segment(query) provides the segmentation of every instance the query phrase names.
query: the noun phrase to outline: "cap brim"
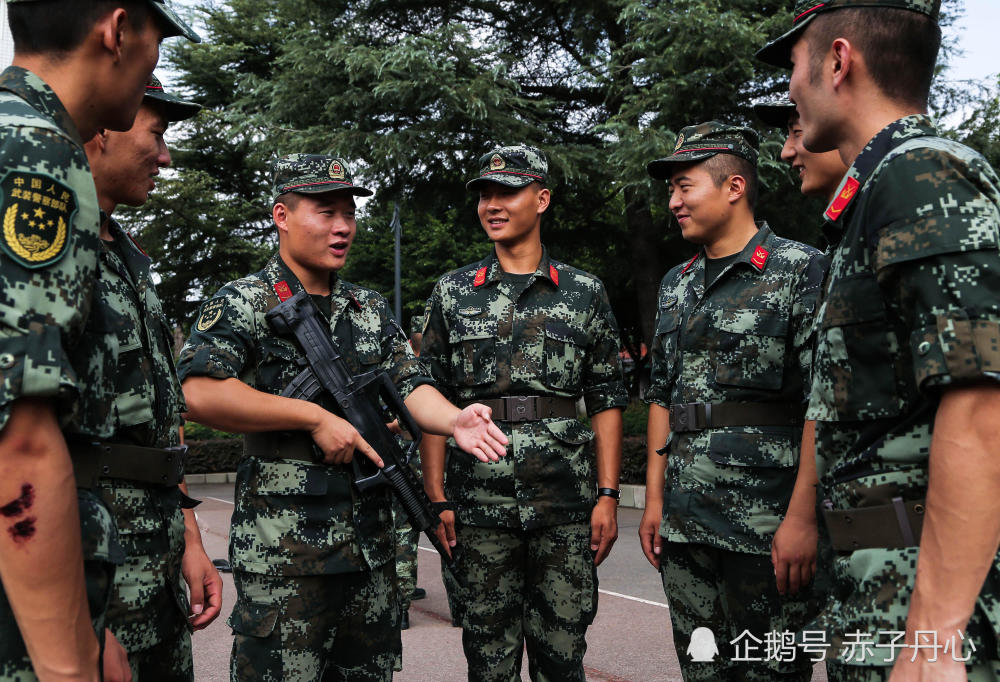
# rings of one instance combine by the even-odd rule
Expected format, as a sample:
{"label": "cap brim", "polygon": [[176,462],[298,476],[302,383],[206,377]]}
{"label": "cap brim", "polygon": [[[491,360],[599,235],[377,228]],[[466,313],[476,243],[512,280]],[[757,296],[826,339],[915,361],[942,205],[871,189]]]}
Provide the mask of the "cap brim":
{"label": "cap brim", "polygon": [[361,196],[366,197],[373,196],[374,192],[369,189],[344,183],[339,181],[330,181],[328,182],[321,182],[311,183],[307,186],[299,186],[288,189],[284,192],[280,193],[278,197],[289,192],[293,192],[303,194],[319,194],[335,192],[348,192],[356,196]]}
{"label": "cap brim", "polygon": [[145,99],[156,103],[163,108],[168,122],[175,122],[189,119],[196,115],[202,109],[201,105],[195,103],[182,100],[174,96],[161,92],[151,93],[147,91]]}
{"label": "cap brim", "polygon": [[201,43],[201,37],[167,5],[163,2],[155,0],[151,0],[150,4],[169,27],[174,30],[167,32],[164,37],[177,36],[182,36],[196,43]]}
{"label": "cap brim", "polygon": [[516,188],[524,187],[528,185],[532,182],[544,182],[544,177],[529,176],[508,172],[495,171],[471,180],[466,185],[468,191],[475,191],[481,188],[484,183],[494,183]]}
{"label": "cap brim", "polygon": [[712,151],[699,151],[697,152],[684,152],[665,158],[655,160],[647,164],[647,173],[656,180],[667,180],[673,172],[675,165],[698,162],[724,152]]}
{"label": "cap brim", "polygon": [[793,65],[790,58],[792,49],[809,23],[818,15],[813,14],[804,18],[790,30],[776,39],[768,43],[755,54],[756,58],[765,63],[781,68],[792,69]]}
{"label": "cap brim", "polygon": [[753,106],[754,113],[761,121],[767,125],[784,129],[787,127],[791,116],[796,110],[794,105],[759,104]]}

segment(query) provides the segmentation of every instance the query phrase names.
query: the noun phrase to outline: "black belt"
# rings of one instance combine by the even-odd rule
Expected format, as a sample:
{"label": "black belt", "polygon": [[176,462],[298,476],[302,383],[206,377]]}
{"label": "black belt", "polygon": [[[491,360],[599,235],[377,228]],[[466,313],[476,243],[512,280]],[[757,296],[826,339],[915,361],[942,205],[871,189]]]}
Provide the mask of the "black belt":
{"label": "black belt", "polygon": [[862,549],[877,548],[897,549],[919,545],[925,508],[924,500],[904,502],[901,497],[892,497],[890,504],[836,510],[824,509],[823,514],[833,548],[839,552],[849,552]]}
{"label": "black belt", "polygon": [[517,422],[536,421],[548,418],[577,418],[576,401],[570,398],[531,396],[504,396],[500,398],[462,401],[458,405],[463,408],[475,403],[479,403],[491,408],[493,421]]}
{"label": "black belt", "polygon": [[254,456],[266,459],[289,459],[316,463],[322,460],[309,433],[302,431],[283,431],[281,432],[268,432],[246,433],[244,437],[244,453],[248,456]]}
{"label": "black belt", "polygon": [[120,479],[138,483],[169,487],[178,486],[183,480],[185,456],[189,447],[185,445],[167,448],[153,448],[127,444],[96,441],[71,441],[69,447],[78,487],[95,488],[98,480],[106,478]]}
{"label": "black belt", "polygon": [[776,403],[756,403],[725,402],[721,403],[696,403],[674,404],[669,407],[670,428],[672,432],[685,432],[700,431],[706,429],[733,426],[794,426],[803,424],[803,407],[799,405]]}

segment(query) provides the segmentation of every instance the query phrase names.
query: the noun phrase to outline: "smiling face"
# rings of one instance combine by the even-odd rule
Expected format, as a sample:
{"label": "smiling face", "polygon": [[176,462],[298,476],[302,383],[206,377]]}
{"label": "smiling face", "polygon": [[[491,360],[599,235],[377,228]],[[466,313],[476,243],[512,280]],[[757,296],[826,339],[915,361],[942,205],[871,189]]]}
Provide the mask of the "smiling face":
{"label": "smiling face", "polygon": [[166,117],[158,105],[144,104],[139,110],[132,128],[125,132],[107,131],[104,135],[103,152],[99,157],[91,159],[93,173],[99,196],[115,205],[141,206],[147,201],[149,194],[155,187],[154,179],[162,168],[170,165],[170,155],[163,138],[167,125]]}
{"label": "smiling face", "polygon": [[827,201],[831,200],[847,169],[836,150],[817,154],[806,150],[803,144],[803,130],[797,114],[792,113],[788,126],[788,135],[781,152],[781,158],[788,163],[801,180],[801,191],[804,195],[818,197]]}
{"label": "smiling face", "polygon": [[490,239],[497,243],[508,247],[538,237],[541,215],[548,207],[550,199],[550,191],[534,181],[523,188],[515,188],[495,182],[485,182],[481,184],[478,214],[483,228]]}
{"label": "smiling face", "polygon": [[718,186],[703,162],[689,165],[681,165],[672,174],[669,180],[670,193],[669,206],[682,231],[683,238],[692,243],[708,245],[713,243],[724,236],[733,211],[733,204],[730,198],[730,187],[727,181]]}
{"label": "smiling face", "polygon": [[356,232],[355,203],[353,195],[347,191],[334,191],[317,194],[294,194],[294,198],[283,194],[273,208],[273,216],[279,231],[282,255],[291,267],[297,266],[321,277],[341,269],[344,265]]}

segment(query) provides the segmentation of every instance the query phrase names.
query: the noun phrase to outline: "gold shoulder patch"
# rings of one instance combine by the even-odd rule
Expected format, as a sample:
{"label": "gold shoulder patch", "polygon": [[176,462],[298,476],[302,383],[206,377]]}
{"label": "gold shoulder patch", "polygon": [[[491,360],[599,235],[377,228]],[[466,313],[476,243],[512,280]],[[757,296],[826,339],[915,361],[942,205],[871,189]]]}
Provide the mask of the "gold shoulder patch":
{"label": "gold shoulder patch", "polygon": [[68,252],[74,216],[77,209],[76,196],[72,188],[46,174],[16,170],[7,173],[0,182],[0,248],[9,256],[24,267],[35,269],[54,264]]}
{"label": "gold shoulder patch", "polygon": [[220,319],[226,307],[226,298],[216,298],[207,302],[203,307],[199,318],[195,326],[196,330],[200,332],[205,332],[212,328]]}

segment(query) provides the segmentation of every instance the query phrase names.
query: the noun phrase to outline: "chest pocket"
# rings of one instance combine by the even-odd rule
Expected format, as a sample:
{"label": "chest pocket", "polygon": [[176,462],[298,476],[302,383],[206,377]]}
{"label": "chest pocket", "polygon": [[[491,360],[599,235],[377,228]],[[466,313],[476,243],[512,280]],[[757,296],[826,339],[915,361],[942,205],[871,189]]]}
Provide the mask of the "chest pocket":
{"label": "chest pocket", "polygon": [[[371,320],[364,319],[358,320],[353,314],[351,318],[352,348],[357,360],[358,373],[363,373],[372,369],[376,365],[380,364],[382,354],[380,332],[380,323],[377,319],[373,325]],[[341,352],[348,353],[347,349],[341,348]]]}
{"label": "chest pocket", "polygon": [[893,359],[899,353],[898,339],[889,326],[881,291],[873,274],[865,272],[834,281],[822,307],[814,361],[813,405],[822,412],[821,419],[855,420],[897,416],[901,410],[901,402],[898,397],[895,365]]}
{"label": "chest pocket", "polygon": [[725,309],[717,325],[720,335],[716,360],[716,383],[754,389],[780,390],[782,386],[786,351],[786,340],[789,323],[788,318],[782,311],[770,309],[745,309]]}
{"label": "chest pocket", "polygon": [[545,383],[551,388],[575,391],[579,388],[582,380],[582,370],[587,340],[586,333],[561,320],[547,320],[545,324],[544,339]]}
{"label": "chest pocket", "polygon": [[451,351],[451,361],[454,383],[458,386],[476,386],[495,382],[497,373],[496,358],[496,347],[498,328],[497,320],[489,318],[470,318],[458,316],[449,330],[449,344]]}
{"label": "chest pocket", "polygon": [[304,367],[297,364],[298,352],[292,342],[272,336],[262,338],[261,360],[256,372],[256,389],[271,393],[280,393],[285,387]]}

